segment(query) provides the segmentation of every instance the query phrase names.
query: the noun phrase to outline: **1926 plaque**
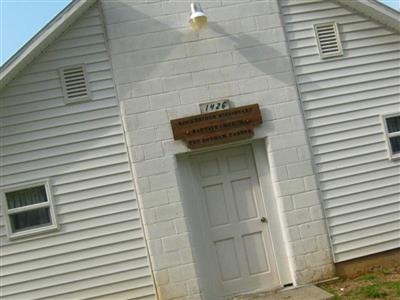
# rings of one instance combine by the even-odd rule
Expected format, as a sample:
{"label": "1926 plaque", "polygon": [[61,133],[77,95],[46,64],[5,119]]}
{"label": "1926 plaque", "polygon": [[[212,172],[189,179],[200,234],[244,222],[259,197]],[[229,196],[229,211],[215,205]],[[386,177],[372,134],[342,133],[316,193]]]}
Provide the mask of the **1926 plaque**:
{"label": "1926 plaque", "polygon": [[171,124],[175,140],[184,140],[189,148],[193,149],[226,143],[249,138],[254,135],[254,127],[262,123],[262,118],[258,104],[253,104],[244,106],[197,115],[171,120]]}

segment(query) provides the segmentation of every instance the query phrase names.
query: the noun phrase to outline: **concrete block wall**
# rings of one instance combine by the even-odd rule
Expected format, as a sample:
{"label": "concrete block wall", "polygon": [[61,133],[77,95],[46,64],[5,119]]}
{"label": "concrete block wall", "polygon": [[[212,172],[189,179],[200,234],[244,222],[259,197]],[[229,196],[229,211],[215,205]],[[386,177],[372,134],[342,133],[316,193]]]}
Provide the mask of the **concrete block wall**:
{"label": "concrete block wall", "polygon": [[169,120],[199,113],[199,103],[210,101],[222,97],[230,99],[235,106],[257,103],[261,106],[264,123],[256,129],[255,138],[266,138],[266,145],[276,197],[281,214],[282,223],[295,282],[301,284],[330,277],[333,272],[333,264],[302,114],[277,1],[217,0],[200,2],[209,19],[209,27],[196,33],[188,25],[189,1],[125,0],[103,1],[102,3],[116,85],[125,127],[126,137],[134,172],[156,284],[160,299],[202,299],[196,263],[192,248],[190,221],[185,217],[184,202],[179,191],[177,164],[175,154],[187,152],[187,147],[180,141],[173,141]]}

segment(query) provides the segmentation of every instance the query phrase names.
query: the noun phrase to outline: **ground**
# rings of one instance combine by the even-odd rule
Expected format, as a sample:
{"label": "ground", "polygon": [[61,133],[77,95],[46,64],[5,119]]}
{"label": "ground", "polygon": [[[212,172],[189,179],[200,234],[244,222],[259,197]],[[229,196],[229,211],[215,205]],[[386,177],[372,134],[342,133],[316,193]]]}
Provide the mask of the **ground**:
{"label": "ground", "polygon": [[334,295],[334,300],[363,300],[372,299],[376,300],[380,299],[391,300],[400,299],[400,266],[389,268],[376,267],[372,268],[369,272],[353,279],[340,279],[327,283],[320,284],[319,286]]}

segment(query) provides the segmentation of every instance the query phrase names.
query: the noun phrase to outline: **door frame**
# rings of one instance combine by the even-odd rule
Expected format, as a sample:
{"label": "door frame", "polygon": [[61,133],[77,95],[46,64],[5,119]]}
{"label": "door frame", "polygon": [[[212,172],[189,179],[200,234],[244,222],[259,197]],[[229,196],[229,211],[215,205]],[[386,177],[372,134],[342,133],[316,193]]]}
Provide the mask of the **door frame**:
{"label": "door frame", "polygon": [[255,167],[258,178],[259,185],[262,201],[265,208],[272,241],[273,255],[276,260],[277,274],[280,281],[280,285],[283,286],[294,282],[287,253],[287,247],[284,241],[282,227],[273,187],[271,179],[267,153],[265,139],[260,139],[235,143],[188,152],[177,156],[177,161],[179,173],[178,182],[181,187],[181,192],[184,200],[183,206],[193,234],[192,244],[197,262],[202,262],[197,264],[197,268],[199,273],[200,283],[203,288],[204,299],[215,299],[222,296],[218,294],[218,287],[211,276],[205,276],[202,274],[213,274],[214,264],[204,263],[207,259],[207,252],[202,246],[202,242],[206,240],[207,235],[202,228],[199,217],[197,213],[200,208],[200,195],[192,192],[197,190],[197,186],[195,176],[193,173],[190,159],[193,156],[203,153],[218,151],[249,145],[253,153]]}

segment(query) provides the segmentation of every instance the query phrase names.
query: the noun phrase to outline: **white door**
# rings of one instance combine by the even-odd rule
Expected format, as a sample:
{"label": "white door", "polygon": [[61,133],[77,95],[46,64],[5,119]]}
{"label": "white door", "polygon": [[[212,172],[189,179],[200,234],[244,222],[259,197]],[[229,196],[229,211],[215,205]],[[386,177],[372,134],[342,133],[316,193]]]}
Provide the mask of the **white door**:
{"label": "white door", "polygon": [[214,277],[216,288],[221,296],[226,296],[238,293],[260,290],[269,290],[279,287],[280,284],[272,242],[268,224],[268,219],[261,194],[251,146],[245,146],[231,149],[201,154],[192,157],[192,167],[198,182],[199,202],[199,212],[202,219],[202,227],[208,259],[208,276]]}

